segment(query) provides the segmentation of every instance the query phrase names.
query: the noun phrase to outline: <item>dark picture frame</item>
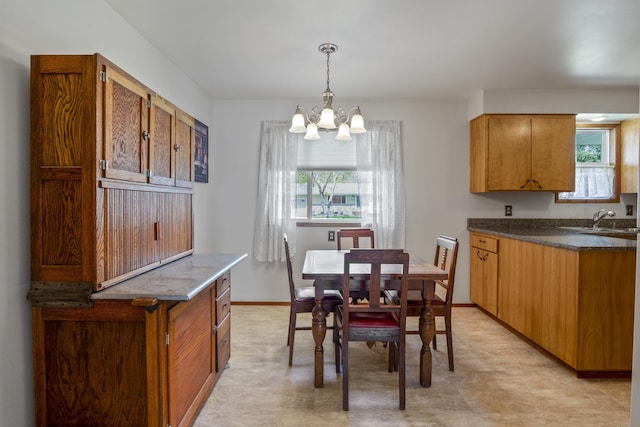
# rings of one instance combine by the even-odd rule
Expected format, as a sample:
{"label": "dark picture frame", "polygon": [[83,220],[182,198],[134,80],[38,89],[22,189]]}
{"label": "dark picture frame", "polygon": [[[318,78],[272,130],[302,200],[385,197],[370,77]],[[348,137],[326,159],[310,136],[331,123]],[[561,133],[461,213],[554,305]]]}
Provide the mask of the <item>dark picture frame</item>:
{"label": "dark picture frame", "polygon": [[195,167],[195,181],[197,182],[208,183],[208,173],[209,169],[208,154],[208,129],[207,125],[195,119],[195,157],[194,161]]}

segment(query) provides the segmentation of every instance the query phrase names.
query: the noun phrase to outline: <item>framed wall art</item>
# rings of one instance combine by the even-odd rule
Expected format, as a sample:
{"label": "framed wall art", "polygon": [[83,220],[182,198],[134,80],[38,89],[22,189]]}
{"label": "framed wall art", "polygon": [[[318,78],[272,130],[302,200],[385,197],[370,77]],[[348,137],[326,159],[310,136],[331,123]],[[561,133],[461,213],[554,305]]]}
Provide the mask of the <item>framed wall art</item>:
{"label": "framed wall art", "polygon": [[195,119],[195,181],[206,183],[208,182],[208,128],[209,127]]}

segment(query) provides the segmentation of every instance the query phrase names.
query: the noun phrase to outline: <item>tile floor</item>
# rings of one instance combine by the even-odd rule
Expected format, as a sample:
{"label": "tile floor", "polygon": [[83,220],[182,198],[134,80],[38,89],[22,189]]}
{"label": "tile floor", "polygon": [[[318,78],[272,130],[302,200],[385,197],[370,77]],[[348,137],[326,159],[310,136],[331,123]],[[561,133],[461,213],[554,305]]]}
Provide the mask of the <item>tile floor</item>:
{"label": "tile floor", "polygon": [[[293,365],[289,368],[286,341],[289,307],[233,305],[231,360],[195,423],[195,427],[270,426],[510,426],[629,426],[631,380],[580,379],[518,338],[477,309],[466,307],[454,307],[453,319],[455,372],[448,372],[445,337],[439,335],[438,350],[433,352],[434,369],[431,388],[422,388],[417,380],[420,339],[417,335],[408,336],[407,379],[407,407],[405,411],[398,410],[397,375],[386,372],[386,350],[379,344],[371,349],[361,342],[351,347],[350,412],[342,411],[341,377],[336,374],[329,334],[325,342],[325,387],[317,390],[313,385],[313,341],[310,331],[297,331]],[[310,316],[301,315],[298,322],[311,324]]]}

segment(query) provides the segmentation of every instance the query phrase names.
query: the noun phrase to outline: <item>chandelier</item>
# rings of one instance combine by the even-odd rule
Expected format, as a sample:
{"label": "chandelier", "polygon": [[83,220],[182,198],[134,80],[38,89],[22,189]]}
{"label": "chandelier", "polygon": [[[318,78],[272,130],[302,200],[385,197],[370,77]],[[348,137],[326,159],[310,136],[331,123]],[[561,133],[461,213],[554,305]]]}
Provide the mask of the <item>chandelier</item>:
{"label": "chandelier", "polygon": [[337,51],[338,46],[331,43],[323,43],[317,48],[320,52],[326,54],[327,74],[327,86],[323,94],[323,108],[321,111],[316,105],[312,108],[309,114],[305,118],[305,110],[299,104],[296,109],[292,121],[292,125],[289,131],[293,133],[305,133],[304,140],[314,140],[321,139],[318,130],[321,129],[330,130],[338,128],[336,139],[341,140],[351,140],[351,134],[365,133],[364,122],[359,106],[350,108],[348,112],[344,110],[341,106],[334,111],[332,104],[334,94],[331,90],[329,85],[330,81],[330,68],[329,63],[331,54]]}

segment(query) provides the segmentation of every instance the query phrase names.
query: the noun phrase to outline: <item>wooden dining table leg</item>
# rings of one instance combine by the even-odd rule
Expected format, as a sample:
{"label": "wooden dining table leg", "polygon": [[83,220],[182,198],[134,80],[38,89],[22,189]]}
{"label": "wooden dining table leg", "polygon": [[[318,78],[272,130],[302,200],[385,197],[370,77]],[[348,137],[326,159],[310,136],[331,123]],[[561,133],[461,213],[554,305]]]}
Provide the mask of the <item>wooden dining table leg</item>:
{"label": "wooden dining table leg", "polygon": [[423,296],[423,307],[421,308],[419,322],[419,331],[422,342],[422,347],[420,353],[420,384],[424,387],[430,387],[432,374],[432,354],[430,348],[430,344],[435,333],[435,329],[434,320],[431,309],[431,302],[433,295],[433,281],[425,280],[423,283],[422,298]]}
{"label": "wooden dining table leg", "polygon": [[322,302],[324,295],[324,290],[320,283],[314,283],[315,291],[315,305],[312,311],[312,334],[315,342],[314,363],[314,384],[317,389],[323,387],[324,379],[324,355],[323,344],[326,334],[326,319],[327,313],[323,306]]}

